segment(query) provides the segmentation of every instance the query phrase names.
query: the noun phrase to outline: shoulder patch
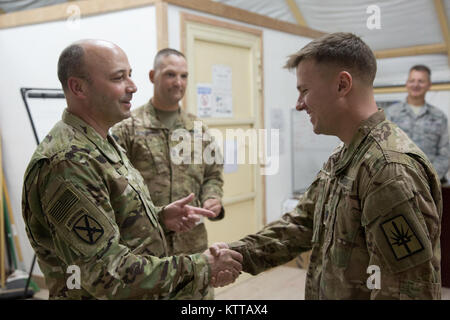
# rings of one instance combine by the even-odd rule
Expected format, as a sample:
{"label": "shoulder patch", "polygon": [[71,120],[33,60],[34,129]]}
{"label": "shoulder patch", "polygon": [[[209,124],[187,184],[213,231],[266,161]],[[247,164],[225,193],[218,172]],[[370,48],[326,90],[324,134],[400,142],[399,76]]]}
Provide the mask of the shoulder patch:
{"label": "shoulder patch", "polygon": [[[106,245],[108,240],[116,233],[113,224],[108,218],[106,213],[99,207],[95,205],[89,193],[79,190],[72,184],[58,177],[56,177],[53,183],[47,187],[48,194],[43,200],[43,208],[46,213],[49,220],[54,226],[59,237],[64,240],[65,245],[86,257],[90,257],[98,252]],[[50,201],[47,200],[51,197]]]}
{"label": "shoulder patch", "polygon": [[60,223],[67,218],[67,216],[73,207],[79,202],[79,198],[69,189],[63,190],[63,192],[49,208],[47,213],[54,218],[57,223]]}
{"label": "shoulder patch", "polygon": [[95,244],[101,237],[104,233],[103,227],[99,224],[95,218],[91,217],[86,214],[84,214],[76,221],[73,227],[73,230],[78,237],[80,239],[90,245]]}
{"label": "shoulder patch", "polygon": [[398,215],[381,223],[380,226],[387,241],[397,261],[406,258],[422,251],[424,247],[416,235],[416,233],[407,221],[403,215]]}

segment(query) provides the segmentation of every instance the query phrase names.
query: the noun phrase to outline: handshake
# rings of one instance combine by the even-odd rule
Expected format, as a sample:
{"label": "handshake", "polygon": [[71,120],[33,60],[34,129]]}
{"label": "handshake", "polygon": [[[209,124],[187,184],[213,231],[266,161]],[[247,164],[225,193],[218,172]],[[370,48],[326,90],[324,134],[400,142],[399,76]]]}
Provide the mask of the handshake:
{"label": "handshake", "polygon": [[214,243],[211,247],[204,252],[206,256],[211,269],[211,286],[216,287],[222,287],[232,283],[237,279],[240,274],[242,270],[242,265],[243,257],[239,252],[229,249],[228,244],[224,243]]}

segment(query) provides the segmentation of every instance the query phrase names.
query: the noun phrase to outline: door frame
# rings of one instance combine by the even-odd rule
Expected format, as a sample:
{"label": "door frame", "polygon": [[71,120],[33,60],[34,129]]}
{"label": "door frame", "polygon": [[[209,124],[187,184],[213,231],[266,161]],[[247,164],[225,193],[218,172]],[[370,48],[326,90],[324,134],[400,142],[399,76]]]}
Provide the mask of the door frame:
{"label": "door frame", "polygon": [[[190,22],[198,23],[211,26],[247,33],[259,37],[260,43],[259,50],[260,56],[258,58],[259,77],[257,80],[257,86],[259,106],[256,106],[255,114],[256,116],[255,123],[260,119],[260,129],[265,129],[264,108],[264,96],[263,91],[264,85],[264,81],[263,38],[263,31],[258,29],[252,28],[245,26],[231,23],[224,21],[184,12],[180,12],[180,47],[182,52],[186,54],[187,52],[187,23]],[[263,226],[267,224],[266,205],[266,192],[265,175],[260,174],[261,180],[261,189],[262,194],[261,198],[262,202],[260,207],[262,212],[256,212],[258,230]],[[225,125],[231,120],[223,119],[215,121],[203,121],[208,125]],[[184,95],[182,107],[186,110],[188,95]],[[259,143],[258,148],[262,145],[265,150],[266,149],[266,145]],[[239,201],[239,197],[233,197],[235,201]],[[261,168],[261,164],[257,164],[258,166],[257,170]],[[224,199],[224,204],[228,203],[227,199]],[[258,182],[255,177],[255,184]],[[255,189],[257,189],[258,185],[255,185]],[[229,199],[234,203],[233,199]],[[264,150],[263,154],[266,154]]]}

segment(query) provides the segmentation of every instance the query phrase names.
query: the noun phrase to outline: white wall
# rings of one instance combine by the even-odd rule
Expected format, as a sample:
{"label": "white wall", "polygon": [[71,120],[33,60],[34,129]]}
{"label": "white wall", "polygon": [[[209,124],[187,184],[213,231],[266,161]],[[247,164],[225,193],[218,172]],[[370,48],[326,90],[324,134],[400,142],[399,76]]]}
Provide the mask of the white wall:
{"label": "white wall", "polygon": [[[112,41],[124,49],[128,56],[130,64],[133,69],[133,77],[138,89],[132,101],[134,107],[144,104],[150,97],[152,90],[148,77],[148,73],[153,63],[153,58],[156,53],[156,36],[155,11],[154,7],[146,7],[84,18],[80,19],[80,29],[71,29],[69,24],[63,21],[0,30],[0,104],[0,129],[2,137],[3,165],[8,188],[27,271],[30,267],[33,253],[25,232],[21,211],[21,192],[24,172],[36,145],[26,110],[19,91],[21,87],[50,88],[60,88],[56,70],[57,62],[60,52],[68,45],[77,40],[85,38],[97,38]],[[36,264],[36,274],[41,274]]]}

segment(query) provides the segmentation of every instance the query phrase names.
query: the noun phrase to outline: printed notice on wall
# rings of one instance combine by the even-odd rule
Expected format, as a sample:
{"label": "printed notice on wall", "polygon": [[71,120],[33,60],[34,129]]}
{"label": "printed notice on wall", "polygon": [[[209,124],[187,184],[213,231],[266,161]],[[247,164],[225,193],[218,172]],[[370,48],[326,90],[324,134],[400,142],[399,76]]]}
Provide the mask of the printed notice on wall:
{"label": "printed notice on wall", "polygon": [[213,116],[218,118],[223,117],[233,117],[232,94],[232,70],[230,66],[222,65],[212,65],[212,84],[213,106]]}
{"label": "printed notice on wall", "polygon": [[198,83],[197,86],[197,99],[198,117],[203,118],[209,118],[213,116],[213,105],[212,88],[211,84],[206,84]]}

